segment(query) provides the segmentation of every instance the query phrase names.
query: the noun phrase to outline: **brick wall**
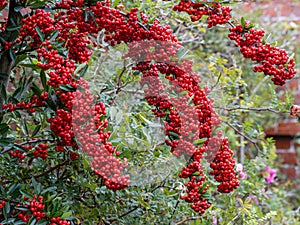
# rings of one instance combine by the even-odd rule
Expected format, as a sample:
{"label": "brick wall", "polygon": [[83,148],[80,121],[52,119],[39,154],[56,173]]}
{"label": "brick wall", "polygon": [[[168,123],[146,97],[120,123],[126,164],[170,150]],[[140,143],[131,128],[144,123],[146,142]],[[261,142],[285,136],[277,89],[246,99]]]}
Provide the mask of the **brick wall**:
{"label": "brick wall", "polygon": [[[273,137],[276,144],[276,152],[278,156],[278,160],[281,164],[279,171],[290,180],[300,179],[300,163],[299,165],[300,157],[300,123],[296,120],[292,118],[285,118],[282,122],[278,121],[273,128],[266,130],[267,137]],[[268,24],[276,22],[286,22],[300,24],[300,1],[288,0],[277,0],[275,1],[266,1],[245,3],[243,6],[244,10],[250,12],[257,9],[261,11],[261,15],[260,20],[263,24],[263,26],[268,26]],[[287,83],[287,88],[293,92],[294,98],[294,104],[300,105],[300,89],[299,74],[296,78]],[[300,43],[300,31],[298,28],[294,34],[297,41],[294,47],[295,50],[299,49]],[[282,88],[278,90],[285,90]],[[298,67],[298,73],[300,72]],[[300,65],[298,61],[298,65]]]}

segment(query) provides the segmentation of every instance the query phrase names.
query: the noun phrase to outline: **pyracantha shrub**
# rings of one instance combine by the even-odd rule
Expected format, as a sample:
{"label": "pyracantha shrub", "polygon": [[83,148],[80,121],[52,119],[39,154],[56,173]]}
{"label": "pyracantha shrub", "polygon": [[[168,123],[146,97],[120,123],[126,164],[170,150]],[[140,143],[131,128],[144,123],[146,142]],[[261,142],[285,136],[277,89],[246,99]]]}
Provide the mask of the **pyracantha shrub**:
{"label": "pyracantha shrub", "polygon": [[[235,169],[235,161],[232,150],[228,148],[228,140],[220,133],[215,133],[214,129],[222,122],[214,109],[214,101],[208,97],[210,91],[207,87],[201,88],[201,77],[192,71],[193,61],[183,59],[179,60],[177,54],[182,46],[168,25],[161,25],[157,18],[151,24],[146,15],[139,13],[137,8],[133,8],[127,13],[112,7],[108,1],[98,1],[93,4],[83,0],[73,1],[63,0],[39,9],[34,9],[20,20],[15,39],[1,41],[1,54],[6,54],[11,57],[29,52],[35,52],[36,66],[40,72],[41,87],[33,84],[31,99],[27,103],[14,97],[3,104],[2,109],[5,114],[21,112],[31,116],[40,110],[48,111],[46,121],[51,133],[52,140],[25,138],[22,143],[15,141],[19,148],[8,151],[9,155],[16,158],[21,163],[44,160],[46,164],[49,154],[63,154],[73,161],[78,160],[81,153],[91,157],[90,165],[102,184],[114,191],[124,189],[130,185],[130,179],[126,172],[126,160],[119,159],[116,147],[109,141],[111,133],[106,129],[109,124],[106,115],[106,105],[89,92],[89,83],[82,78],[85,69],[77,69],[83,64],[87,64],[92,54],[92,46],[95,37],[99,32],[104,31],[104,41],[112,46],[124,43],[128,45],[128,51],[124,58],[129,58],[135,63],[133,70],[141,73],[140,84],[145,87],[144,95],[148,104],[153,107],[152,112],[164,121],[165,142],[174,156],[187,158],[188,162],[179,175],[180,178],[186,179],[184,192],[180,198],[191,204],[191,208],[201,215],[210,207],[207,177],[211,175],[218,183],[217,190],[221,193],[230,193],[239,186],[238,173]],[[283,85],[287,79],[291,79],[295,75],[294,60],[289,58],[286,51],[263,42],[264,31],[250,28],[250,24],[240,25],[231,21],[231,8],[217,3],[195,3],[191,1],[181,1],[173,10],[187,12],[194,23],[206,15],[209,28],[218,25],[229,24],[229,38],[235,41],[244,57],[248,58],[260,64],[254,67],[254,71],[273,76],[272,81],[278,85]],[[44,219],[52,224],[70,224],[56,216],[52,218],[48,218],[42,195],[24,203],[29,210],[16,216],[25,223],[33,216],[37,221]],[[211,171],[207,175],[201,161],[205,159],[210,163]],[[0,1],[0,7],[5,6],[5,1]],[[162,77],[170,83],[164,84]],[[0,208],[9,203],[2,202]],[[21,2],[19,6],[27,6]],[[56,12],[50,14],[49,9]]]}

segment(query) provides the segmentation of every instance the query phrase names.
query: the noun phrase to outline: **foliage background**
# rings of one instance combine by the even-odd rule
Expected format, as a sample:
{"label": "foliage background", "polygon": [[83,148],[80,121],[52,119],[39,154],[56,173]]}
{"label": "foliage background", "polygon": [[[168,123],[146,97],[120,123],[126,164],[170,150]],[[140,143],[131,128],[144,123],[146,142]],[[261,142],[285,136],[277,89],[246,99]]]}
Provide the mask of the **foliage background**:
{"label": "foliage background", "polygon": [[[139,74],[132,73],[130,61],[121,59],[127,47],[122,44],[116,47],[107,47],[108,51],[96,49],[85,77],[92,85],[91,90],[107,105],[111,134],[110,140],[120,152],[120,158],[127,157],[129,166],[128,171],[132,178],[132,183],[128,189],[115,192],[108,190],[105,186],[101,186],[89,167],[87,157],[81,154],[79,160],[69,161],[65,153],[50,156],[46,164],[43,160],[36,160],[34,166],[20,164],[7,154],[0,154],[1,179],[13,180],[13,183],[1,189],[2,197],[21,199],[20,193],[31,196],[30,189],[34,189],[35,194],[44,195],[51,213],[69,219],[74,224],[203,224],[299,224],[299,190],[294,188],[299,181],[287,182],[280,180],[280,174],[274,184],[266,184],[264,175],[260,172],[267,166],[276,167],[274,140],[265,138],[264,129],[280,118],[286,117],[293,102],[292,95],[287,91],[277,91],[269,78],[252,72],[252,65],[250,61],[242,58],[237,50],[227,37],[227,28],[223,26],[207,30],[205,22],[192,23],[186,14],[171,11],[171,7],[176,1],[113,1],[112,4],[122,3],[126,10],[136,6],[153,20],[158,17],[164,24],[169,24],[174,32],[185,45],[181,57],[193,59],[195,71],[202,75],[202,83],[211,89],[210,97],[214,99],[216,108],[224,123],[219,127],[229,139],[230,147],[234,150],[239,162],[243,164],[246,177],[241,183],[240,187],[232,193],[223,196],[212,191],[212,207],[200,218],[185,202],[178,200],[183,188],[183,181],[177,177],[185,163],[184,159],[177,159],[171,155],[168,147],[164,145],[163,123],[152,115],[151,109],[143,99],[143,89],[139,84]],[[260,11],[248,14],[239,10],[242,3],[233,4],[236,18],[244,17],[258,24],[272,34],[270,38],[278,41],[278,45],[296,53],[294,58],[299,60],[299,52],[294,46],[293,32],[299,28],[297,24],[285,23],[276,23],[266,26],[258,21]],[[30,84],[29,74],[38,77],[39,73],[34,60],[25,59],[24,63],[14,69],[10,82],[10,95],[26,99],[28,93],[17,91],[19,86],[18,77],[21,73],[23,77],[23,88]],[[37,125],[25,114],[12,113],[4,118],[5,122],[15,127],[8,138],[16,138],[26,136],[33,136]],[[46,110],[36,113],[41,126],[37,137],[49,136],[45,119]],[[57,172],[47,176],[39,176],[47,168],[57,164],[62,165]],[[3,153],[10,147],[2,138]],[[30,176],[32,171],[36,174],[35,179]],[[102,42],[100,34],[97,41]],[[3,212],[10,210],[4,207]],[[237,131],[241,132],[245,135],[240,135]],[[212,187],[214,182],[210,180]]]}

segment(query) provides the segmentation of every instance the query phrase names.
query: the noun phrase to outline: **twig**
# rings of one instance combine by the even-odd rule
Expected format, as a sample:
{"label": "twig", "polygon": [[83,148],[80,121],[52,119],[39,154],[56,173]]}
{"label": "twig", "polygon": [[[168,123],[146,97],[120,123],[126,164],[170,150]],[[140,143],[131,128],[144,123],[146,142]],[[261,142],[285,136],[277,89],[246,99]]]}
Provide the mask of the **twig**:
{"label": "twig", "polygon": [[1,152],[3,154],[7,152],[16,148],[21,148],[21,150],[23,145],[24,145],[40,142],[53,142],[56,140],[50,139],[37,139],[35,140],[25,141],[25,142],[18,144],[13,144],[13,147],[7,149]]}
{"label": "twig", "polygon": [[239,107],[241,106],[233,108],[223,107],[215,107],[216,109],[220,109],[228,111],[242,110],[253,111],[269,111],[277,114],[290,113],[288,112],[282,112],[275,110],[271,108],[262,108],[246,107]]}
{"label": "twig", "polygon": [[222,75],[222,73],[220,73],[216,82],[211,88],[211,91],[213,91],[213,90],[218,84]]}
{"label": "twig", "polygon": [[65,165],[69,163],[69,160],[67,160],[63,162],[53,167],[52,167],[48,170],[38,175],[34,176],[34,178],[37,178],[42,177],[50,173],[55,170],[60,168],[60,167]]}
{"label": "twig", "polygon": [[229,221],[228,225],[233,223],[234,221],[240,217],[241,213],[237,213],[239,214],[237,215],[230,221]]}
{"label": "twig", "polygon": [[139,208],[139,205],[126,212],[118,217],[119,218],[125,217],[127,215],[133,212]]}
{"label": "twig", "polygon": [[265,156],[265,153],[262,152],[258,146],[256,141],[255,141],[243,133],[235,127],[226,121],[221,120],[223,121],[222,122],[229,126],[231,128],[238,134],[242,136],[248,141],[253,144],[258,152]]}
{"label": "twig", "polygon": [[194,217],[188,217],[177,223],[174,224],[177,225],[185,224],[185,222],[192,220],[202,219],[201,218],[200,216],[196,216]]}
{"label": "twig", "polygon": [[[184,190],[182,190],[177,200],[176,204],[172,213],[171,218],[173,217],[175,213],[180,201],[180,197],[183,191]],[[171,220],[169,224],[170,225],[171,225]]]}

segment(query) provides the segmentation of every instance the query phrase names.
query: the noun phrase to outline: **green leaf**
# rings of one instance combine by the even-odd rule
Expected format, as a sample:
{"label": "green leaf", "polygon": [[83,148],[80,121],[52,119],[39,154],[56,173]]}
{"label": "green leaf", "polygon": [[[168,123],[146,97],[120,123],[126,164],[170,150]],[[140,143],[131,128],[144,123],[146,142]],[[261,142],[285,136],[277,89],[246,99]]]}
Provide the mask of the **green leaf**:
{"label": "green leaf", "polygon": [[30,220],[29,221],[29,225],[32,225],[36,224],[36,218],[32,216]]}
{"label": "green leaf", "polygon": [[37,25],[36,30],[37,32],[41,41],[44,42],[44,40],[45,40],[43,35],[39,27]]}
{"label": "green leaf", "polygon": [[84,21],[87,23],[88,22],[89,12],[90,11],[85,10],[84,13],[84,19],[85,17]]}
{"label": "green leaf", "polygon": [[22,87],[18,87],[14,92],[12,96],[12,97],[17,98],[19,98],[21,93]]}
{"label": "green leaf", "polygon": [[206,140],[206,138],[201,138],[203,139],[198,139],[194,141],[193,142],[194,145],[202,145]]}
{"label": "green leaf", "polygon": [[48,223],[49,222],[45,219],[41,220],[40,220],[35,224],[38,225],[47,225]]}
{"label": "green leaf", "polygon": [[17,26],[15,26],[7,27],[6,30],[9,31],[13,31],[17,30],[21,28],[21,25]]}
{"label": "green leaf", "polygon": [[9,190],[7,192],[8,195],[12,195],[15,191],[19,189],[21,186],[20,184],[12,184],[9,188]]}
{"label": "green leaf", "polygon": [[35,178],[33,176],[32,178],[32,182],[35,194],[40,194],[40,191],[39,188],[40,190],[39,185],[41,184],[37,183],[37,182]]}
{"label": "green leaf", "polygon": [[84,157],[83,160],[83,165],[85,170],[86,170],[91,167],[90,166],[90,165],[87,159]]}
{"label": "green leaf", "polygon": [[176,132],[170,131],[169,133],[171,136],[176,138],[177,140],[179,137],[179,136]]}
{"label": "green leaf", "polygon": [[60,89],[68,92],[75,91],[76,89],[72,86],[68,84],[66,85],[60,85],[59,87]]}
{"label": "green leaf", "polygon": [[9,202],[6,202],[6,203],[2,210],[3,212],[4,217],[6,221],[8,220],[8,216],[7,209],[9,208],[10,210],[10,207]]}
{"label": "green leaf", "polygon": [[246,24],[245,19],[243,16],[241,19],[241,24],[244,29],[245,27],[245,22]]}
{"label": "green leaf", "polygon": [[199,193],[200,193],[207,187],[207,183],[204,183],[202,187],[199,189]]}
{"label": "green leaf", "polygon": [[21,115],[18,111],[15,111],[13,112],[17,118],[21,119],[22,116]]}
{"label": "green leaf", "polygon": [[14,52],[12,48],[10,49],[9,50],[9,54],[12,61],[15,62],[16,58],[16,54]]}
{"label": "green leaf", "polygon": [[63,216],[62,214],[61,219],[65,219],[71,216],[72,214],[72,212],[70,211],[68,212],[63,213]]}
{"label": "green leaf", "polygon": [[120,0],[114,0],[113,3],[113,7],[115,7],[119,4]]}
{"label": "green leaf", "polygon": [[245,28],[249,30],[250,29],[256,26],[252,23],[247,26]]}
{"label": "green leaf", "polygon": [[41,127],[41,125],[38,125],[38,127],[37,125],[32,133],[32,137],[34,137],[39,131]]}
{"label": "green leaf", "polygon": [[189,105],[192,101],[194,97],[194,93],[187,101],[187,105]]}
{"label": "green leaf", "polygon": [[23,55],[18,55],[16,58],[16,62],[15,63],[16,65],[19,64],[19,63],[27,58],[27,55],[25,54],[21,54]]}
{"label": "green leaf", "polygon": [[2,135],[6,133],[10,128],[6,123],[1,123],[0,126],[0,134],[2,134]]}
{"label": "green leaf", "polygon": [[40,67],[34,64],[21,64],[21,66],[27,67],[38,71],[38,70],[42,69]]}
{"label": "green leaf", "polygon": [[206,193],[203,194],[202,193],[201,198],[212,199],[213,198],[212,195],[206,192]]}
{"label": "green leaf", "polygon": [[0,140],[0,146],[4,146],[2,147],[8,146],[12,144],[14,140],[14,138],[3,138],[1,139]]}
{"label": "green leaf", "polygon": [[24,119],[23,118],[24,130],[26,135],[28,136],[29,132],[28,131],[27,121]]}
{"label": "green leaf", "polygon": [[4,102],[7,103],[7,95],[6,88],[3,82],[1,85],[1,94]]}
{"label": "green leaf", "polygon": [[42,69],[40,73],[41,82],[45,90],[46,89],[48,88],[46,77],[46,74],[45,73]]}
{"label": "green leaf", "polygon": [[88,64],[87,64],[80,70],[79,77],[83,77],[85,74],[88,68]]}
{"label": "green leaf", "polygon": [[21,194],[29,198],[33,198],[33,195],[27,191],[25,190],[19,189],[21,190],[19,190]]}
{"label": "green leaf", "polygon": [[59,33],[58,29],[57,31],[55,31],[49,40],[51,42],[56,39]]}
{"label": "green leaf", "polygon": [[195,172],[191,175],[196,176],[197,176],[201,173],[198,171]]}
{"label": "green leaf", "polygon": [[22,211],[29,211],[31,209],[24,207],[16,207],[14,208]]}
{"label": "green leaf", "polygon": [[39,97],[42,92],[38,86],[34,83],[33,82],[31,88],[35,95],[36,93],[37,97],[38,95]]}
{"label": "green leaf", "polygon": [[53,187],[49,187],[45,189],[41,192],[41,195],[46,194],[44,193],[54,191],[58,188],[55,186],[51,186]]}

